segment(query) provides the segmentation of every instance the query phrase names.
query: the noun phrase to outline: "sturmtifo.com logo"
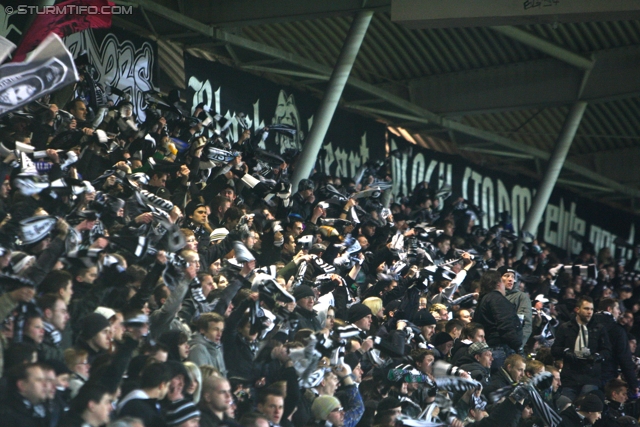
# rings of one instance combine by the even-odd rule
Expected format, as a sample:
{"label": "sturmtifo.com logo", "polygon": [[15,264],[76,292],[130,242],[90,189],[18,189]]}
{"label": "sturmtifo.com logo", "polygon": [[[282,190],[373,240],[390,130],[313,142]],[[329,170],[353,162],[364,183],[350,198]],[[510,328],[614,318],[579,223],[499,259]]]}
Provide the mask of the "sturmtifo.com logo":
{"label": "sturmtifo.com logo", "polygon": [[54,15],[98,15],[102,14],[123,15],[131,15],[133,12],[133,5],[126,6],[120,5],[104,5],[100,6],[86,5],[58,5],[46,6],[24,5],[20,5],[15,7],[6,5],[5,10],[6,15],[11,15],[15,14],[22,15],[30,15],[34,14],[45,15],[49,14]]}

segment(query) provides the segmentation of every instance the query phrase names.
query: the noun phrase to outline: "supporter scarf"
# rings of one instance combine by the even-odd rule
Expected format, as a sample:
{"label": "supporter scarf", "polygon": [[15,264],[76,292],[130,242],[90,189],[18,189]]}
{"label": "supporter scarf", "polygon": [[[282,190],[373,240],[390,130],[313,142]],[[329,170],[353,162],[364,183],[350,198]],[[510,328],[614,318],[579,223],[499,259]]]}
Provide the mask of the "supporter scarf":
{"label": "supporter scarf", "polygon": [[43,322],[45,331],[47,335],[51,337],[52,342],[57,346],[60,342],[62,338],[60,332],[51,324],[47,322]]}

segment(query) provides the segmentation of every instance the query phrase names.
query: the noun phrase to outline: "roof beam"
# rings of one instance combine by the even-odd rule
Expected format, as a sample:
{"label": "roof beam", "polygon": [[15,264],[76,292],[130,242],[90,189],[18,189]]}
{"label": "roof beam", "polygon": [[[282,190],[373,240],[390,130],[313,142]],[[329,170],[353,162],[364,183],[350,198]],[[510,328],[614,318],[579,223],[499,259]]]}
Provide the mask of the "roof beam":
{"label": "roof beam", "polygon": [[240,68],[248,70],[264,72],[274,74],[284,75],[324,81],[328,81],[330,76],[325,74],[312,73],[281,69],[277,68],[266,67],[251,65],[244,65]]}
{"label": "roof beam", "polygon": [[576,187],[594,190],[600,192],[612,193],[615,191],[610,188],[602,186],[595,185],[583,182],[564,179],[559,178],[557,181],[560,184]]}
{"label": "roof beam", "polygon": [[[411,113],[408,117],[417,116],[421,123],[438,125],[456,132],[455,136],[459,141],[466,136],[492,142],[511,151],[515,150],[543,160],[549,160],[549,153],[526,144],[442,117],[423,107],[415,104],[376,86],[365,82],[354,77],[350,77],[347,83],[351,87],[378,98],[403,111],[399,114]],[[217,29],[180,14],[174,10],[146,0],[134,0],[130,2],[143,7],[148,11],[217,40],[257,53],[287,62],[320,74],[331,74],[332,68],[288,52],[236,35]],[[579,165],[567,161],[563,167],[567,170],[573,171],[595,182],[625,194],[640,198],[640,190],[630,188]]]}
{"label": "roof beam", "polygon": [[632,20],[640,16],[640,3],[636,0],[591,0],[569,1],[539,0],[516,1],[510,0],[459,0],[453,1],[431,0],[392,0],[391,15],[393,21],[411,28],[480,27],[499,25],[524,25],[534,23],[543,23]]}
{"label": "roof beam", "polygon": [[[640,67],[640,46],[635,45],[593,53],[597,60],[589,73],[589,78],[583,88],[584,71],[566,63],[550,58],[453,73],[442,74],[414,79],[405,82],[413,96],[413,101],[424,108],[446,116],[457,116],[565,105],[571,104],[576,101],[577,95],[582,89],[581,100],[594,104],[620,99],[636,97],[640,94],[640,81],[637,77],[637,71]],[[394,89],[386,84],[378,85],[381,89]]]}
{"label": "roof beam", "polygon": [[[391,5],[391,0],[334,0],[312,1],[286,0],[253,1],[221,0],[212,1],[192,0],[181,0],[184,11],[179,11],[189,17],[219,28],[239,27],[315,19],[339,16],[351,16],[360,11],[367,10],[377,12],[389,12]],[[174,7],[175,0],[155,0],[166,7]]]}
{"label": "roof beam", "polygon": [[465,151],[474,152],[495,156],[512,158],[521,159],[534,159],[534,155],[518,153],[500,150],[494,150],[476,147],[473,145],[466,145],[462,146],[458,145],[458,149]]}
{"label": "roof beam", "polygon": [[531,47],[549,55],[555,58],[579,68],[587,70],[593,68],[595,61],[578,54],[548,41],[521,29],[510,26],[496,26],[491,28],[497,32],[520,42],[521,43]]}

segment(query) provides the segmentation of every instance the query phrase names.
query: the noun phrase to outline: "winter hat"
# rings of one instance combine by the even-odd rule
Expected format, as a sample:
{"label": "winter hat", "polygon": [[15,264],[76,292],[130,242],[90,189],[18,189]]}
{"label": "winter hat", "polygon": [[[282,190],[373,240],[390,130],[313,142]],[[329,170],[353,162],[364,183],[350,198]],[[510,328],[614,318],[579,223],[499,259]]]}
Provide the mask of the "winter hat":
{"label": "winter hat", "polygon": [[453,339],[449,333],[445,332],[440,332],[434,335],[432,342],[432,345],[437,346],[453,341]]}
{"label": "winter hat", "polygon": [[572,403],[571,399],[566,396],[561,396],[557,398],[556,403],[557,408],[560,413],[562,411]]}
{"label": "winter hat", "polygon": [[110,321],[101,314],[94,312],[84,317],[81,322],[82,328],[79,337],[88,340],[95,336],[97,334],[104,329],[110,326]]}
{"label": "winter hat", "polygon": [[382,412],[400,407],[401,405],[401,401],[394,397],[388,397],[384,398],[378,403],[377,410],[378,412]]}
{"label": "winter hat", "polygon": [[474,356],[490,349],[490,348],[486,343],[482,342],[478,342],[471,344],[468,351],[468,354],[473,357]]}
{"label": "winter hat", "polygon": [[112,308],[106,307],[100,306],[102,307],[97,307],[94,311],[94,313],[97,313],[102,315],[107,319],[111,319],[116,313]]}
{"label": "winter hat", "polygon": [[503,266],[499,268],[498,267],[497,271],[500,275],[501,276],[505,275],[503,274],[511,273],[515,275],[516,275],[516,271],[506,266]]}
{"label": "winter hat", "polygon": [[361,362],[361,353],[359,352],[351,352],[353,353],[349,353],[344,356],[344,363],[350,366],[351,370],[353,371],[357,365]]}
{"label": "winter hat", "polygon": [[579,405],[579,410],[583,412],[603,412],[603,403],[601,399],[597,396],[593,394],[587,394],[582,400]]}
{"label": "winter hat", "polygon": [[170,404],[170,405],[165,415],[165,421],[168,426],[176,426],[181,424],[188,420],[201,416],[200,412],[192,401],[183,399]]}
{"label": "winter hat", "polygon": [[68,367],[67,367],[65,363],[60,360],[56,359],[48,359],[50,360],[45,360],[44,363],[45,363],[51,367],[54,371],[56,376],[73,373],[72,372]]}
{"label": "winter hat", "polygon": [[370,308],[365,305],[361,303],[356,303],[351,306],[348,310],[348,323],[354,323],[363,318],[369,315],[372,315]]}
{"label": "winter hat", "polygon": [[197,200],[192,200],[186,205],[185,210],[185,217],[188,218],[193,215],[193,214],[197,208],[201,207],[206,206],[205,204]]}
{"label": "winter hat", "polygon": [[306,285],[300,285],[294,289],[293,294],[294,297],[296,301],[306,297],[315,297],[315,294],[312,288]]}
{"label": "winter hat", "polygon": [[435,318],[429,311],[425,309],[421,309],[415,314],[413,322],[418,327],[426,326],[435,325],[438,323]]}
{"label": "winter hat", "polygon": [[326,421],[330,413],[334,410],[342,407],[340,401],[336,398],[332,396],[327,395],[323,395],[316,398],[313,403],[311,410],[313,415],[316,420],[321,420]]}

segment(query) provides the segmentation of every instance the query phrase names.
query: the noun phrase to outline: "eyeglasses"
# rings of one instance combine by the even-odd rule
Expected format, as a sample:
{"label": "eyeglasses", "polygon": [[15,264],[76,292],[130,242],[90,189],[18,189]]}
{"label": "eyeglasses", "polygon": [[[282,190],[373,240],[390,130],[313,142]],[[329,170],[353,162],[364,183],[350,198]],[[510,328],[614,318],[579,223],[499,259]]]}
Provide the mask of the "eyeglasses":
{"label": "eyeglasses", "polygon": [[338,407],[340,408],[337,408],[331,411],[332,412],[344,412],[344,408],[342,407]]}

